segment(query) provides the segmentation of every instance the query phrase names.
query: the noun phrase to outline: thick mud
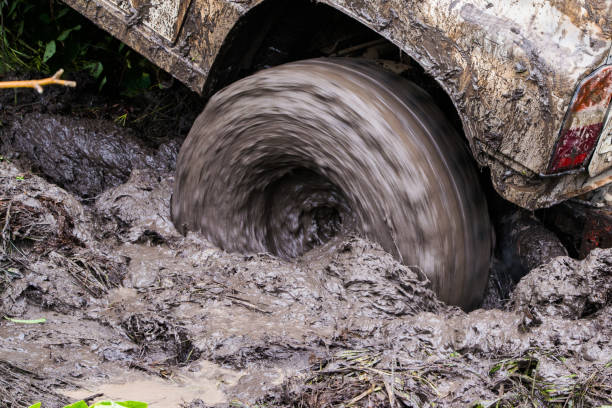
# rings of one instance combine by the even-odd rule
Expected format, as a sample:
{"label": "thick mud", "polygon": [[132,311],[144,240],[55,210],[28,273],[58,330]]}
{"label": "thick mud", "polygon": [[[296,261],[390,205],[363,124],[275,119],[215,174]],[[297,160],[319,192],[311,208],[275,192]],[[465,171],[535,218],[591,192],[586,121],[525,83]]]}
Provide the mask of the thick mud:
{"label": "thick mud", "polygon": [[128,180],[132,168],[151,168],[161,171],[169,171],[173,169],[178,149],[177,143],[165,144],[155,151],[138,140],[134,131],[118,126],[110,126],[106,120],[82,118],[77,119],[47,114],[30,114],[19,121],[15,121],[4,131],[1,149],[5,151],[16,151],[28,157],[30,161],[36,163],[39,170],[55,183],[83,197],[94,197],[109,187],[114,187]]}
{"label": "thick mud", "polygon": [[515,406],[532,400],[542,404],[571,401],[582,406],[608,403],[612,372],[610,365],[612,329],[612,250],[594,250],[584,262],[561,257],[534,270],[520,281],[506,310],[477,310],[468,314],[439,302],[421,273],[398,263],[378,246],[356,237],[338,237],[291,263],[266,254],[238,255],[225,253],[195,235],[181,236],[169,221],[169,198],[173,183],[173,175],[149,169],[133,171],[128,181],[101,194],[91,205],[83,205],[70,194],[37,176],[26,174],[7,160],[0,162],[0,220],[3,227],[2,242],[0,312],[6,316],[23,319],[47,318],[45,324],[22,324],[4,320],[0,324],[0,382],[3,386],[0,405],[17,408],[40,399],[49,407],[101,393],[106,397],[148,400],[154,406],[222,406],[234,403],[264,402],[270,406],[322,406],[352,402],[362,406],[422,405],[462,406],[485,401]]}
{"label": "thick mud", "polygon": [[[515,285],[515,277],[506,273],[511,266],[503,256],[494,259],[485,307],[468,313],[439,301],[422,271],[401,264],[376,244],[338,230],[290,262],[267,253],[229,254],[196,234],[180,235],[170,219],[170,198],[175,184],[173,169],[181,134],[153,144],[145,142],[135,129],[127,130],[111,122],[78,116],[70,119],[36,111],[8,119],[0,130],[3,154],[0,165],[0,315],[14,319],[46,319],[45,323],[29,324],[0,319],[0,407],[17,408],[38,401],[51,408],[80,399],[131,399],[149,401],[152,407],[269,406],[273,407],[374,406],[602,406],[612,402],[612,250],[594,250],[581,262],[559,254],[563,249],[532,218],[517,214],[509,237],[515,254],[529,245],[518,235],[539,236],[548,243],[538,251],[528,251],[519,267],[534,268]],[[118,136],[124,143],[110,141]]]}

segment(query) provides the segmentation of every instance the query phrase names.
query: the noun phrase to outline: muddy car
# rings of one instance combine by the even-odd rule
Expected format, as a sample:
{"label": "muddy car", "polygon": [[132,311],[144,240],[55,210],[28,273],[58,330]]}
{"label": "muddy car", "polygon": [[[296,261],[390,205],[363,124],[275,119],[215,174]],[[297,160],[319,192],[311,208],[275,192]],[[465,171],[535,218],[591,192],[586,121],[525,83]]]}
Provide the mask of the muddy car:
{"label": "muddy car", "polygon": [[181,149],[172,201],[172,218],[179,231],[200,230],[210,241],[229,251],[271,253],[290,260],[343,231],[356,231],[374,240],[403,263],[415,266],[428,276],[441,299],[468,309],[478,306],[486,286],[492,241],[487,205],[476,168],[484,169],[480,178],[490,178],[497,193],[518,206],[534,211],[612,184],[612,0],[551,0],[470,2],[463,0],[322,0],[318,2],[274,0],[159,0],[64,0],[68,4],[209,100]]}

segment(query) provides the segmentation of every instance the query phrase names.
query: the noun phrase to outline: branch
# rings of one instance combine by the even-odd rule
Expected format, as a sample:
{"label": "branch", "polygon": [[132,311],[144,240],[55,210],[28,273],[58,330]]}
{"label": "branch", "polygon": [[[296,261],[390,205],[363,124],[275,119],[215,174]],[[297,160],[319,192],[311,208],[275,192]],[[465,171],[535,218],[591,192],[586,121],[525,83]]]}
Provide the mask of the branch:
{"label": "branch", "polygon": [[35,89],[39,93],[43,93],[43,86],[50,85],[59,85],[71,87],[76,87],[76,81],[61,80],[60,78],[64,71],[63,69],[59,69],[52,77],[36,80],[10,81],[0,82],[0,89],[13,88],[31,88]]}

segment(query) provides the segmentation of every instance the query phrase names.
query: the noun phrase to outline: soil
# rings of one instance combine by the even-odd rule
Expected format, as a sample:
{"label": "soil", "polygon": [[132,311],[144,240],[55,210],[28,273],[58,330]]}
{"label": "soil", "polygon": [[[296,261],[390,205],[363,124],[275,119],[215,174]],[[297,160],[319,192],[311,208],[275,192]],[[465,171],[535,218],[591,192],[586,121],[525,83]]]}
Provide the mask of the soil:
{"label": "soil", "polygon": [[15,319],[46,319],[45,323],[24,323],[0,319],[0,407],[25,407],[37,400],[52,408],[77,400],[132,399],[149,402],[151,407],[270,406],[317,407],[335,405],[382,406],[564,406],[599,406],[612,404],[612,249],[594,249],[582,262],[559,254],[554,244],[547,244],[536,262],[531,255],[524,264],[533,269],[517,283],[503,271],[509,264],[500,256],[494,260],[485,307],[468,313],[437,300],[426,277],[416,268],[404,266],[377,245],[357,236],[339,234],[290,262],[266,253],[237,254],[224,252],[196,234],[180,235],[169,219],[176,151],[186,133],[177,129],[162,136],[157,128],[120,127],[107,112],[97,119],[72,108],[50,113],[48,106],[66,103],[66,90],[26,108],[9,107],[2,111],[0,178],[0,315]]}

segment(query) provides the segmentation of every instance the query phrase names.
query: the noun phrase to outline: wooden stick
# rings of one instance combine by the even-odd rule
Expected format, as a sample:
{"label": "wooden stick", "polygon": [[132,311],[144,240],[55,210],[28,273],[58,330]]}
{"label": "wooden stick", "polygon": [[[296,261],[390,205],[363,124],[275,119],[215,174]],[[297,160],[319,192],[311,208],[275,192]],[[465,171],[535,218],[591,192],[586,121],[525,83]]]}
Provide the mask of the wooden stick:
{"label": "wooden stick", "polygon": [[60,78],[64,71],[63,69],[59,69],[52,77],[36,80],[9,81],[0,82],[0,89],[13,88],[31,88],[35,89],[39,93],[43,93],[43,86],[50,85],[59,85],[71,87],[76,87],[76,81],[61,80]]}

